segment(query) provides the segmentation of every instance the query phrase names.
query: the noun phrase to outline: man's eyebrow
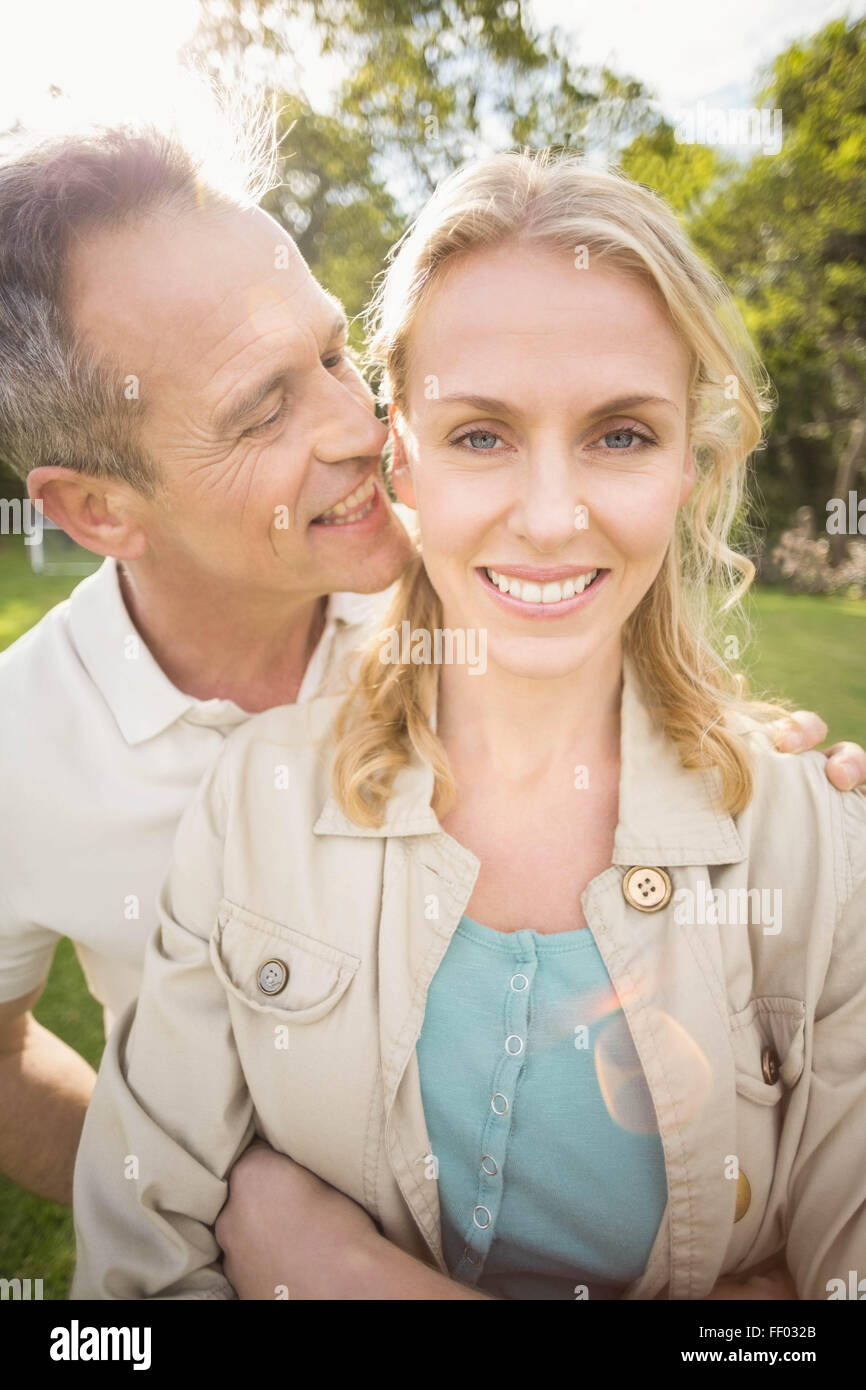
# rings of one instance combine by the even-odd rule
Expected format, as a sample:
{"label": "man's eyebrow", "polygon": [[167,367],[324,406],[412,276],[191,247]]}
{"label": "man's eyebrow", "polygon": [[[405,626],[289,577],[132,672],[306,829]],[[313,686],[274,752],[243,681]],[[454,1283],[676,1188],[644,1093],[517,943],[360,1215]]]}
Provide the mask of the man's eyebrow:
{"label": "man's eyebrow", "polygon": [[[246,389],[243,393],[231,397],[228,403],[214,415],[213,427],[220,436],[228,435],[263,403],[274,390],[283,385],[292,372],[292,364],[288,362],[277,368],[271,367],[268,375]],[[329,334],[329,341],[348,333],[348,323],[344,312],[340,309],[333,318]]]}
{"label": "man's eyebrow", "polygon": [[[674,402],[659,396],[648,394],[641,394],[610,399],[592,410],[587,419],[594,420],[640,406],[650,404],[666,405],[679,413],[679,408]],[[498,399],[483,396],[454,393],[438,397],[435,402],[439,404],[456,403],[468,405],[483,413],[500,415],[513,413],[513,407]]]}

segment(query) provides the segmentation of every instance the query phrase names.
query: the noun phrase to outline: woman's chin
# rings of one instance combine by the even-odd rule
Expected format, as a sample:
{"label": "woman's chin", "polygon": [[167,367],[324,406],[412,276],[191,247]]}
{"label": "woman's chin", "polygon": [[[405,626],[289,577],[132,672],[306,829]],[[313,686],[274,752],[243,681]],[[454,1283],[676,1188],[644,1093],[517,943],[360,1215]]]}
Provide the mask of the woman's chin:
{"label": "woman's chin", "polygon": [[488,629],[488,669],[493,668],[511,676],[542,681],[556,681],[576,675],[594,661],[602,644],[598,642],[553,640],[544,637],[498,638]]}

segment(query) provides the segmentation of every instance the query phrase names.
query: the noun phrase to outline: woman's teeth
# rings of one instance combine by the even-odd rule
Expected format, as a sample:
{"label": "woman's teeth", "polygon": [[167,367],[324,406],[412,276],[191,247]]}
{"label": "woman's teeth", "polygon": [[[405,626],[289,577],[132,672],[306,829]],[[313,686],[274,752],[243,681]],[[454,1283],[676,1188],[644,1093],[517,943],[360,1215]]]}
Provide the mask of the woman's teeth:
{"label": "woman's teeth", "polygon": [[492,583],[498,587],[500,591],[527,603],[554,604],[580,594],[591,584],[598,574],[598,570],[594,569],[587,573],[578,574],[563,581],[556,581],[540,584],[502,575],[490,568],[486,568],[485,572]]}
{"label": "woman's teeth", "polygon": [[376,489],[374,476],[370,475],[367,480],[346,498],[319,516],[316,521],[328,525],[337,525],[357,521],[368,514],[374,504]]}

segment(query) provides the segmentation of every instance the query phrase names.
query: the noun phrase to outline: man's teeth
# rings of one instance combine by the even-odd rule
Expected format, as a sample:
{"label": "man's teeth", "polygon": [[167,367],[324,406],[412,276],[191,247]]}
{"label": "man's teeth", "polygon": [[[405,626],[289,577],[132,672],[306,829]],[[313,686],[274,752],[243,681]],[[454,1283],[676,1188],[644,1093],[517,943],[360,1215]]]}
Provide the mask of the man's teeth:
{"label": "man's teeth", "polygon": [[548,582],[543,585],[503,575],[488,567],[485,572],[493,584],[497,585],[500,591],[528,603],[537,603],[552,604],[571,598],[583,592],[597,576],[599,570],[595,569],[564,580]]}
{"label": "man's teeth", "polygon": [[375,498],[375,478],[371,474],[367,480],[346,498],[319,516],[317,520],[325,524],[343,524],[356,521],[370,512]]}

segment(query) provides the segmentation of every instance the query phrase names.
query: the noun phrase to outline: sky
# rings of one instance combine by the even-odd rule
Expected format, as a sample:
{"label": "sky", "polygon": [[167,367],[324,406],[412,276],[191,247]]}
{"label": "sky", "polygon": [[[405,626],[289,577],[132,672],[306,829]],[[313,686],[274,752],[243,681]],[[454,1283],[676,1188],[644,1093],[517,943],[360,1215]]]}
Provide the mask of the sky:
{"label": "sky", "polygon": [[[0,24],[4,42],[0,54],[0,130],[18,118],[28,127],[47,129],[77,117],[104,119],[183,104],[187,86],[177,72],[177,52],[195,28],[197,0],[36,0],[0,0]],[[654,90],[669,117],[698,101],[749,106],[758,69],[795,38],[812,33],[833,17],[866,13],[866,0],[728,0],[711,8],[694,0],[527,0],[536,19],[544,28],[556,24],[574,37],[577,57],[591,64],[609,63],[617,72],[635,77]],[[299,35],[304,44],[302,80],[306,95],[320,111],[329,108],[335,77],[334,64],[318,62],[309,36]],[[50,101],[47,94],[52,84],[68,95],[65,102]]]}
{"label": "sky", "polygon": [[702,0],[588,0],[529,0],[537,21],[547,29],[556,24],[576,37],[578,58],[591,64],[607,63],[619,73],[637,78],[654,90],[667,115],[699,101],[748,106],[757,87],[753,79],[760,69],[797,38],[811,35],[835,17],[861,17],[866,9],[863,0],[733,0],[709,6]]}

